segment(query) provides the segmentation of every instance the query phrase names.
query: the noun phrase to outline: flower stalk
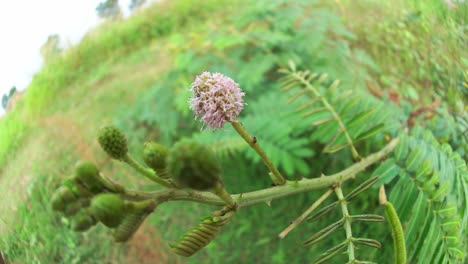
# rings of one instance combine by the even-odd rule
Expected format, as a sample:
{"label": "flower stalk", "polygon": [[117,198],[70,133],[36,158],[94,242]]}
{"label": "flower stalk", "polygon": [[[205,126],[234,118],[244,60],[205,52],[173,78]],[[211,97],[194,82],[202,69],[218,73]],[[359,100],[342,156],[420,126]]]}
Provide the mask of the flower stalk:
{"label": "flower stalk", "polygon": [[234,200],[229,194],[226,190],[221,182],[217,182],[212,192],[221,199],[231,208],[236,208],[237,206],[237,205]]}
{"label": "flower stalk", "polygon": [[123,157],[122,161],[126,162],[128,164],[141,174],[150,180],[168,188],[174,187],[170,182],[166,180],[159,177],[158,176],[155,172],[144,167],[139,163],[130,155],[128,153]]}
{"label": "flower stalk", "polygon": [[281,174],[271,161],[255,139],[254,139],[240,122],[231,122],[231,124],[236,131],[249,145],[261,158],[270,171],[271,172],[270,176],[275,185],[284,185],[287,181]]}
{"label": "flower stalk", "polygon": [[318,207],[333,193],[333,189],[329,189],[317,200],[302,214],[295,220],[277,236],[281,239],[284,239],[284,237],[306,219],[308,215],[309,215]]}

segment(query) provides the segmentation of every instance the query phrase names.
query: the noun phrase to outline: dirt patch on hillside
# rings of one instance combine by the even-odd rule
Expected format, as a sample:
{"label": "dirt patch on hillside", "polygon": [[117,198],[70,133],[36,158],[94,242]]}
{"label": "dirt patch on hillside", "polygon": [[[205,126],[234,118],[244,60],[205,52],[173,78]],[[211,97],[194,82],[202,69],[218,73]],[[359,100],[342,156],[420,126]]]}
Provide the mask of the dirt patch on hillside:
{"label": "dirt patch on hillside", "polygon": [[72,145],[75,150],[83,159],[96,160],[94,153],[94,151],[90,145],[83,136],[83,128],[81,127],[69,117],[60,114],[56,114],[45,118],[42,122],[44,126],[46,126],[51,134],[52,138],[61,142],[65,142]]}
{"label": "dirt patch on hillside", "polygon": [[[23,139],[22,145],[15,154],[15,157],[10,160],[3,169],[0,178],[0,210],[2,214],[0,217],[0,234],[5,234],[12,223],[16,214],[17,206],[26,198],[29,185],[34,179],[42,173],[46,173],[50,176],[55,175],[65,176],[69,169],[64,166],[57,166],[53,159],[62,158],[71,155],[76,155],[84,159],[95,160],[94,152],[92,148],[83,137],[81,131],[82,128],[71,119],[62,114],[58,114],[46,118],[38,122],[35,132],[31,133],[26,139]],[[71,169],[74,164],[70,164]]]}
{"label": "dirt patch on hillside", "polygon": [[170,252],[169,248],[166,243],[162,242],[160,237],[157,232],[156,228],[150,225],[146,224],[141,227],[140,228],[129,242],[128,249],[127,259],[127,263],[151,264],[158,263],[182,263],[177,257]]}

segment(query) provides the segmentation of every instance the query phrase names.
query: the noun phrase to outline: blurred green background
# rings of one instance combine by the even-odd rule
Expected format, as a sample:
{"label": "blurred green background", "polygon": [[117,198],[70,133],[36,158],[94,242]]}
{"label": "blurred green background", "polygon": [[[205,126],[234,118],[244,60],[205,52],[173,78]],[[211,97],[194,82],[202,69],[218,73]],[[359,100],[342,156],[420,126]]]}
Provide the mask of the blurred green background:
{"label": "blurred green background", "polygon": [[[103,173],[134,188],[153,190],[157,188],[123,164],[110,160],[99,147],[96,139],[98,128],[105,124],[115,124],[129,137],[130,151],[140,160],[143,143],[152,139],[169,146],[181,137],[192,136],[209,143],[219,138],[216,146],[223,160],[223,178],[230,193],[246,192],[270,186],[265,167],[245,149],[242,141],[228,128],[218,132],[202,131],[188,108],[189,87],[195,76],[205,70],[223,73],[237,81],[246,93],[245,121],[264,142],[275,142],[272,130],[295,125],[277,120],[288,97],[279,90],[277,70],[291,60],[304,69],[329,74],[331,79],[340,79],[342,87],[390,101],[404,109],[415,109],[438,101],[444,104],[437,118],[429,122],[438,138],[449,143],[466,158],[466,138],[456,136],[458,132],[437,131],[446,122],[458,123],[454,114],[466,112],[467,86],[466,25],[467,3],[460,3],[450,9],[444,1],[366,0],[306,1],[259,0],[207,0],[201,1],[173,0],[164,1],[136,11],[128,18],[110,18],[83,38],[79,44],[57,54],[51,53],[42,69],[34,77],[27,90],[0,122],[0,250],[4,258],[14,263],[309,263],[325,250],[342,241],[344,234],[340,232],[317,246],[303,248],[302,241],[340,216],[337,212],[317,222],[303,224],[281,241],[277,235],[320,196],[321,192],[304,193],[262,205],[242,209],[220,235],[203,250],[189,259],[172,255],[167,245],[209,213],[214,207],[182,202],[171,202],[158,207],[131,241],[122,245],[115,243],[102,225],[86,233],[75,233],[69,229],[67,220],[52,212],[48,203],[51,194],[63,178],[71,174],[76,161],[82,159],[94,160]],[[287,131],[288,140],[265,146],[266,150],[280,154],[276,163],[289,179],[334,173],[350,165],[349,152],[345,151],[330,156],[319,152],[323,146],[312,138],[300,142],[293,132]],[[379,239],[384,246],[379,250],[358,250],[360,258],[387,264],[393,253],[391,237],[386,224],[363,224],[352,231]],[[350,207],[358,213],[383,213],[377,202],[377,190],[363,193]],[[384,145],[361,144],[360,149],[365,156]],[[310,152],[301,153],[287,147],[292,141]],[[345,263],[345,256],[339,256],[331,263]],[[352,182],[345,185],[347,191],[359,183]],[[397,128],[389,128],[388,133],[397,132]]]}

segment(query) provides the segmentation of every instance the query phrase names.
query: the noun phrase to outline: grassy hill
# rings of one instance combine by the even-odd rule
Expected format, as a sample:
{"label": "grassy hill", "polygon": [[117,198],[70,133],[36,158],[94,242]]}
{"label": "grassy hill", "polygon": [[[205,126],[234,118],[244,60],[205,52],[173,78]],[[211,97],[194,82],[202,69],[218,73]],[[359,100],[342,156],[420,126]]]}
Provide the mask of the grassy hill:
{"label": "grassy hill", "polygon": [[[61,180],[72,173],[74,164],[79,160],[93,160],[103,173],[131,187],[152,190],[159,188],[139,177],[128,167],[107,157],[96,141],[98,128],[105,124],[115,124],[129,136],[130,151],[140,158],[142,145],[147,140],[156,140],[169,146],[181,137],[192,136],[209,142],[187,108],[188,88],[194,76],[206,70],[223,72],[237,81],[249,96],[246,112],[253,127],[262,120],[275,120],[273,115],[262,116],[259,112],[275,109],[275,104],[288,97],[279,92],[277,70],[291,60],[306,69],[329,74],[331,79],[340,79],[343,88],[367,94],[371,100],[387,100],[407,112],[429,106],[437,101],[440,108],[436,113],[439,117],[427,122],[427,126],[462,155],[467,155],[466,133],[457,118],[466,122],[466,40],[460,42],[460,31],[466,31],[466,3],[450,11],[439,1],[392,1],[392,7],[378,1],[280,1],[204,0],[194,5],[192,1],[174,0],[156,4],[124,20],[107,22],[87,34],[80,43],[43,67],[12,111],[0,121],[0,253],[13,263],[196,263],[304,263],[333,245],[333,241],[311,248],[301,247],[302,231],[310,231],[314,228],[306,224],[303,230],[294,232],[284,240],[277,239],[277,235],[321,194],[300,195],[274,202],[271,208],[265,205],[243,209],[222,234],[205,249],[190,259],[181,258],[171,253],[166,242],[174,240],[213,208],[196,204],[170,203],[160,206],[128,244],[115,244],[102,225],[84,234],[71,232],[66,219],[51,211],[49,204],[50,196]],[[225,183],[234,192],[244,192],[268,186],[267,178],[250,179],[241,175],[265,173],[258,161],[243,153],[244,146],[231,137],[224,140],[226,153],[222,151]],[[315,153],[314,159],[298,156],[291,159],[291,165],[279,159],[278,164],[292,180],[299,175],[319,176],[321,172],[337,172],[350,162]],[[391,238],[386,227],[373,227],[359,231],[376,234],[384,242],[391,246]],[[378,211],[378,205],[367,201],[377,194],[371,193],[356,202],[356,208]],[[392,254],[390,246],[380,250],[362,252],[366,257],[384,259]],[[302,168],[298,160],[315,161],[311,167]],[[289,155],[288,149],[281,145],[270,148]],[[445,120],[451,132],[440,129],[440,120]],[[370,153],[374,146],[362,144],[363,153]],[[314,148],[319,152],[319,143],[308,142],[307,146]]]}

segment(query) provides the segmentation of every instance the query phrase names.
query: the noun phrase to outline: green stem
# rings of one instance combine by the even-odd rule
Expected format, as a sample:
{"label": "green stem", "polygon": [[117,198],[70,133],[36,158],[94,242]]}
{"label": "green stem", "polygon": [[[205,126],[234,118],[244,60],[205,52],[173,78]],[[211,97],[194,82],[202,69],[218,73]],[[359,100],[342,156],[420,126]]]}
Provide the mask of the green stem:
{"label": "green stem", "polygon": [[320,204],[324,202],[333,191],[332,189],[329,189],[317,200],[300,216],[295,220],[285,229],[279,234],[279,238],[282,239],[291,231],[295,228],[307,218],[307,216],[311,214],[313,210],[315,210]]}
{"label": "green stem", "polygon": [[[378,162],[395,148],[399,139],[394,139],[377,153],[372,154],[344,170],[333,175],[310,179],[305,179],[298,181],[287,181],[287,184],[256,191],[241,194],[231,195],[232,199],[238,202],[238,207],[245,207],[262,203],[267,203],[273,200],[288,196],[313,190],[328,188],[333,185],[346,181],[355,177],[355,175],[363,171],[369,166]],[[142,199],[155,199],[161,202],[170,201],[181,201],[179,200],[191,201],[210,205],[225,206],[226,203],[214,194],[207,192],[201,192],[184,189],[173,189],[169,189],[152,192],[127,191],[125,196],[131,199],[137,200]]]}
{"label": "green stem", "polygon": [[261,158],[267,167],[268,167],[272,174],[270,175],[275,185],[282,185],[286,184],[287,181],[285,179],[273,164],[264,151],[256,141],[243,126],[240,122],[231,122],[231,124],[237,132],[249,145]]}
{"label": "green stem", "polygon": [[112,192],[117,193],[125,193],[125,188],[120,184],[107,177],[101,173],[100,172],[98,180],[104,185],[104,187]]}
{"label": "green stem", "polygon": [[308,81],[302,76],[296,72],[293,72],[293,76],[297,79],[310,91],[318,98],[320,98],[323,104],[330,113],[332,114],[334,119],[335,119],[344,135],[351,149],[352,154],[355,159],[360,159],[360,155],[359,155],[347,130],[339,115],[324,96],[322,96],[318,90]]}
{"label": "green stem", "polygon": [[237,206],[235,202],[231,196],[226,190],[222,184],[223,183],[218,182],[213,190],[213,193],[223,200],[230,208],[236,208]]}
{"label": "green stem", "polygon": [[128,164],[141,174],[150,180],[168,188],[174,187],[171,183],[165,180],[160,178],[155,172],[144,167],[134,159],[127,153],[123,160],[125,162]]}
{"label": "green stem", "polygon": [[340,186],[339,186],[335,188],[335,192],[341,205],[342,212],[344,220],[344,224],[346,235],[346,236],[348,243],[348,251],[347,249],[349,261],[348,263],[354,263],[355,259],[354,250],[354,245],[352,239],[351,219],[348,210],[347,206],[347,202],[343,195],[342,190]]}

